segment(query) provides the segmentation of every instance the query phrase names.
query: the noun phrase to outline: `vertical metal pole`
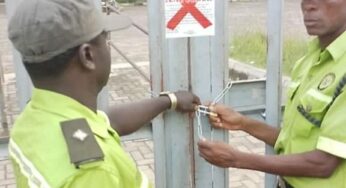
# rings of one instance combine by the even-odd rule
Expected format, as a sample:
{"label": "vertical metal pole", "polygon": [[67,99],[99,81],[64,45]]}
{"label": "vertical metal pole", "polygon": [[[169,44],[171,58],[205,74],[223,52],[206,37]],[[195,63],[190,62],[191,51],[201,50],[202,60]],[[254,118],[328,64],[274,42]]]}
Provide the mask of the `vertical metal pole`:
{"label": "vertical metal pole", "polygon": [[[29,99],[31,95],[32,85],[31,80],[26,71],[21,59],[19,52],[12,47],[13,55],[13,61],[15,66],[16,82],[17,95],[19,103],[19,106],[21,110],[23,109]],[[17,6],[21,0],[5,0],[7,16],[8,20],[9,20],[13,14]]]}
{"label": "vertical metal pole", "polygon": [[[98,109],[105,111],[108,109],[109,101],[108,102],[109,96],[108,98],[109,90],[108,86],[105,86],[101,91],[99,94],[97,99],[97,103]],[[101,0],[94,0],[95,6],[99,9],[101,10],[102,8],[101,4]]]}
{"label": "vertical metal pole", "polygon": [[[282,30],[283,0],[268,0],[268,59],[267,66],[266,99],[266,120],[269,125],[278,126],[280,125],[281,117],[281,90],[282,86],[281,77],[282,73],[281,69],[282,57]],[[276,178],[274,175],[266,174],[265,179],[265,188],[272,188],[276,187]],[[266,154],[270,155],[274,154],[273,148],[269,146],[266,146]]]}
{"label": "vertical metal pole", "polygon": [[[190,50],[191,52],[191,60],[192,88],[194,93],[198,94],[202,101],[212,101],[223,89],[228,79],[228,45],[229,47],[228,38],[228,1],[223,1],[215,0],[215,36],[211,37],[203,37],[191,38]],[[228,188],[228,169],[213,167],[199,156],[197,147],[195,147],[194,160],[195,160],[195,183],[197,188]],[[202,127],[204,135],[207,139],[218,140],[228,143],[228,132],[217,130],[212,130],[206,117],[204,117],[202,121]],[[199,140],[197,132],[197,122],[195,121],[194,138],[195,146]],[[220,102],[225,104],[225,100]]]}
{"label": "vertical metal pole", "polygon": [[[164,1],[160,0],[148,0],[148,11],[150,39],[150,55],[152,88],[155,93],[165,90],[189,90],[194,92],[204,100],[212,100],[223,88],[228,77],[228,56],[227,17],[228,5],[227,1],[216,1],[216,24],[216,35],[212,37],[184,38],[180,39],[165,39],[165,30]],[[174,112],[165,112],[164,114],[153,121],[153,134],[155,150],[155,161],[156,187],[161,188],[221,188],[228,187],[228,170],[213,167],[198,156],[198,150],[196,144],[198,140],[197,131],[197,125],[195,120],[187,115]],[[228,142],[227,134],[221,131],[214,131],[213,139]],[[205,118],[203,121],[204,136],[210,140],[212,135],[210,126]]]}
{"label": "vertical metal pole", "polygon": [[[163,64],[165,47],[163,42],[165,41],[164,35],[163,30],[164,32],[164,10],[163,6],[165,1],[157,0],[148,0],[148,20],[149,36],[150,66],[151,88],[154,93],[158,93],[163,90]],[[166,151],[165,144],[166,146],[165,135],[164,119],[163,115],[160,115],[152,121],[153,131],[154,148],[155,168],[155,187],[160,188],[165,188],[168,183],[166,182],[171,178],[166,175],[168,170],[166,166],[168,160],[166,158]]]}

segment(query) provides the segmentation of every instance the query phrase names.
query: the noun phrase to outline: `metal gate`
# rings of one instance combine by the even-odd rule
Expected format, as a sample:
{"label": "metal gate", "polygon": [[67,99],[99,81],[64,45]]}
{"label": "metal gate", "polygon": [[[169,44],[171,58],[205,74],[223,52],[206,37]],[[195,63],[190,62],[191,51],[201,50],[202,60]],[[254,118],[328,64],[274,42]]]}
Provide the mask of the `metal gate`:
{"label": "metal gate", "polygon": [[[149,27],[150,33],[150,65],[152,70],[162,70],[161,74],[152,74],[152,88],[154,92],[182,89],[192,90],[203,99],[211,98],[223,88],[227,81],[228,71],[223,63],[229,64],[226,56],[228,39],[226,23],[228,23],[226,17],[228,13],[228,1],[216,0],[216,19],[218,26],[214,37],[189,38],[185,39],[172,39],[168,40],[164,38],[163,0],[148,0]],[[156,180],[156,186],[172,188],[184,187],[189,186],[199,188],[209,187],[220,188],[228,187],[228,173],[223,169],[213,168],[198,157],[195,145],[196,141],[193,137],[196,133],[196,128],[185,132],[189,126],[196,124],[195,120],[177,114],[172,111],[153,120],[154,130],[151,125],[124,139],[150,138],[155,140],[155,166],[156,175],[160,175]],[[268,47],[267,80],[246,81],[236,82],[223,102],[243,113],[256,118],[261,118],[261,113],[265,110],[267,124],[279,125],[281,110],[281,71],[282,47],[282,31],[281,27],[283,0],[268,0]],[[22,65],[19,54],[14,49],[14,61],[16,66],[17,86],[20,107],[24,107],[26,101],[30,98],[31,88],[30,80]],[[113,44],[113,48],[131,64],[144,78],[148,79],[132,61]],[[107,97],[107,88],[100,95],[101,108],[106,109],[108,104]],[[9,18],[19,0],[6,1]],[[275,180],[273,176],[266,175],[266,188],[275,187]],[[217,131],[214,138],[228,141],[226,132]],[[204,124],[207,136],[211,137],[211,131],[205,120]],[[178,165],[174,159],[183,157],[189,159]],[[207,68],[198,66],[197,61],[202,61],[207,64]],[[109,5],[107,9],[118,13],[116,7]],[[135,24],[133,25],[147,35],[149,33]],[[122,0],[127,3],[139,2],[141,0]],[[180,157],[176,151],[189,151]],[[176,62],[183,62],[185,67],[178,67]],[[175,126],[171,124],[186,124],[187,126]],[[273,154],[271,150],[267,147],[267,154]],[[186,67],[190,67],[189,72],[184,72]],[[172,77],[182,78],[178,80],[171,80]],[[95,0],[96,4],[100,4],[100,0]],[[215,182],[211,177],[218,179]],[[207,91],[206,88],[214,88]]]}

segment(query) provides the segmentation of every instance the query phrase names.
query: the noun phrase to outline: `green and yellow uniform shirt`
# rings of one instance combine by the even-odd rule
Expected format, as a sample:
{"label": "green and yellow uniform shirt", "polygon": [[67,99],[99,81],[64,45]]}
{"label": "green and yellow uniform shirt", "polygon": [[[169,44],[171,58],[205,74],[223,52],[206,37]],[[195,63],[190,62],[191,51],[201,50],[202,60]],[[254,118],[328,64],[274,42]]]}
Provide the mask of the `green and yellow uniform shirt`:
{"label": "green and yellow uniform shirt", "polygon": [[[10,155],[13,163],[18,188],[35,187],[41,187],[99,188],[145,188],[150,187],[148,180],[137,168],[133,162],[121,147],[119,135],[111,127],[107,115],[100,111],[96,113],[69,97],[50,91],[38,89],[34,89],[32,99],[27,105],[23,112],[18,118],[11,132],[11,138],[9,146]],[[103,160],[82,165],[77,168],[70,160],[67,144],[61,129],[60,122],[79,118],[85,118],[94,136],[104,155]]]}
{"label": "green and yellow uniform shirt", "polygon": [[291,154],[307,152],[314,150],[321,150],[343,159],[342,163],[329,178],[308,178],[284,177],[289,184],[296,188],[327,188],[331,187],[340,188],[346,188],[346,114],[346,92],[342,92],[334,101],[333,96],[344,75],[346,74],[346,32],[340,36],[324,50],[320,49],[319,41],[316,39],[310,43],[308,54],[296,63],[291,76],[292,80],[288,90],[288,99],[284,115],[283,126],[281,132],[275,145],[275,150],[280,154]]}

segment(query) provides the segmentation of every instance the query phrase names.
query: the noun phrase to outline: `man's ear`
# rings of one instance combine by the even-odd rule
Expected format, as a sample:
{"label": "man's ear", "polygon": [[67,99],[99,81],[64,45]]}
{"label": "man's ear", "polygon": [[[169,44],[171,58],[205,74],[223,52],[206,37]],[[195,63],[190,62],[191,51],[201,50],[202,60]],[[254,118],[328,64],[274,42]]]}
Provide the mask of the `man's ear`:
{"label": "man's ear", "polygon": [[83,67],[89,70],[94,70],[95,68],[95,55],[90,44],[82,44],[79,48],[79,55],[80,61]]}

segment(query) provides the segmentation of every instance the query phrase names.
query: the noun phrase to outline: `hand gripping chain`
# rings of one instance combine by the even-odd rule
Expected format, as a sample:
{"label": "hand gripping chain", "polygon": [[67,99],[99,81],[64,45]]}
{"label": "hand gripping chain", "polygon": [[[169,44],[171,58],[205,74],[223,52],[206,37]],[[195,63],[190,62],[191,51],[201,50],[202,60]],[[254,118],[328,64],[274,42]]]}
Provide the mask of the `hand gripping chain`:
{"label": "hand gripping chain", "polygon": [[[201,114],[205,115],[214,116],[218,116],[215,113],[210,111],[209,107],[202,105],[198,105],[197,108],[196,112],[195,112],[197,120],[197,124],[198,132],[199,139],[205,138],[203,137],[203,133],[201,121]],[[232,85],[232,81],[230,81],[226,86],[215,98],[212,103],[212,105],[217,104],[228,92],[231,88],[233,84]],[[212,138],[213,136],[213,129],[212,131]]]}

